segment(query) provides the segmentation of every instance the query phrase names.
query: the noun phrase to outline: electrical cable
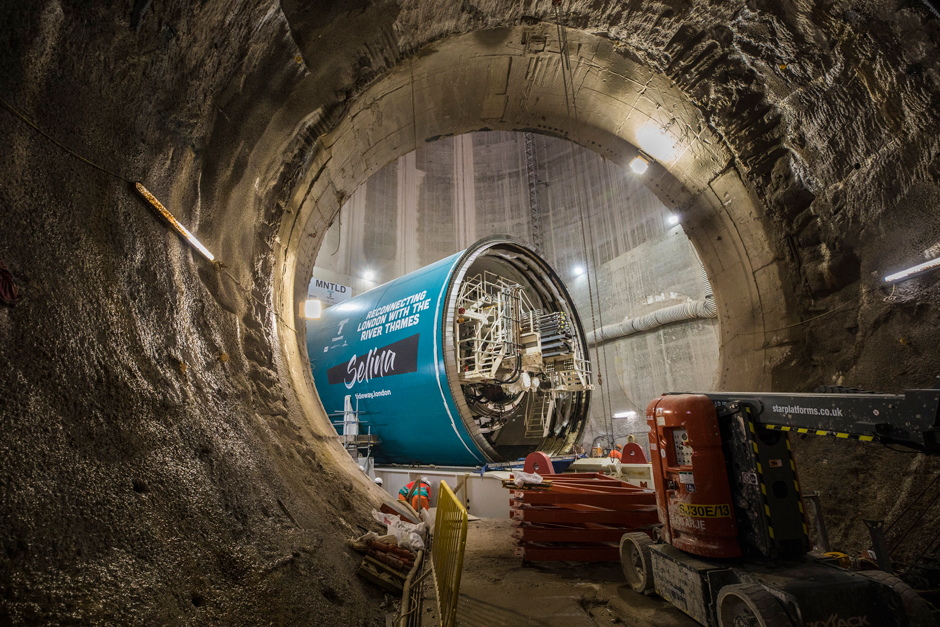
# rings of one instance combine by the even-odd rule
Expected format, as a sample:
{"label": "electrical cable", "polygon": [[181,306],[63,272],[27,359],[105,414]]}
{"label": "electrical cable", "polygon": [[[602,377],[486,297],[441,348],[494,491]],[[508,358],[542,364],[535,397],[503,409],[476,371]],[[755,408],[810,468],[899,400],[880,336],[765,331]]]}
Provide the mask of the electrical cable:
{"label": "electrical cable", "polygon": [[934,535],[929,542],[924,545],[924,547],[918,555],[911,561],[910,566],[906,569],[905,573],[909,572],[926,553],[933,547],[935,552],[937,547],[933,546],[939,538],[940,540],[940,529],[934,534]]}
{"label": "electrical cable", "polygon": [[867,293],[872,290],[863,290],[862,294],[838,307],[803,321],[775,329],[749,332],[736,333],[735,336],[762,334],[772,333],[792,328],[803,325],[846,308],[858,301]]}
{"label": "electrical cable", "polygon": [[338,225],[337,242],[336,248],[332,254],[331,252],[331,257],[335,255],[338,251],[340,247],[342,240],[342,221],[341,212],[344,205],[340,205],[339,209],[337,211],[337,216],[339,221]]}
{"label": "electrical cable", "polygon": [[518,380],[521,375],[521,352],[517,352],[514,369],[509,379],[505,380],[493,379],[501,384],[510,384],[514,383]]}
{"label": "electrical cable", "polygon": [[940,498],[940,491],[939,491],[930,502],[918,516],[914,520],[909,527],[895,543],[893,548],[889,551],[889,555],[893,555],[894,553],[908,535],[917,525],[920,521]]}
{"label": "electrical cable", "polygon": [[[228,272],[228,271],[220,262],[219,266],[223,274],[227,275],[247,296],[266,309],[270,309],[268,305],[253,295],[250,290],[241,284],[235,276]],[[276,309],[271,308],[272,313],[280,320],[282,324],[294,333],[298,333],[298,331],[291,326]]]}
{"label": "electrical cable", "polygon": [[121,180],[133,185],[134,181],[99,165],[80,155],[73,151],[44,131],[4,100],[0,97],[0,103],[14,115],[48,140],[73,157],[101,171]]}
{"label": "electrical cable", "polygon": [[903,517],[927,492],[940,478],[940,472],[934,478],[924,489],[920,494],[911,501],[908,505],[884,530],[885,534],[893,528]]}
{"label": "electrical cable", "polygon": [[[557,4],[553,8],[556,24],[556,30],[559,43],[559,52],[562,68],[563,87],[565,93],[566,115],[570,124],[571,114],[573,108],[575,120],[574,128],[578,145],[582,144],[580,119],[577,107],[573,73],[568,48],[566,27],[562,24]],[[598,289],[598,310],[601,310],[597,272],[590,272],[591,265],[597,270],[597,263],[593,255],[589,256],[587,242],[583,203],[577,201],[578,206],[582,249],[588,273],[587,282],[592,321],[592,333],[596,334],[598,323],[603,327],[603,312],[595,313],[593,292]],[[595,351],[602,356],[604,375],[608,382],[598,381],[604,388],[605,394],[601,396],[601,409],[604,416],[604,424],[612,447],[613,437],[613,423],[610,397],[609,374],[606,346],[595,347]],[[583,190],[584,186],[579,167],[574,167],[578,190]],[[595,289],[590,286],[593,277]],[[569,82],[571,91],[571,97],[569,102]],[[606,410],[604,406],[605,396],[607,403]]]}

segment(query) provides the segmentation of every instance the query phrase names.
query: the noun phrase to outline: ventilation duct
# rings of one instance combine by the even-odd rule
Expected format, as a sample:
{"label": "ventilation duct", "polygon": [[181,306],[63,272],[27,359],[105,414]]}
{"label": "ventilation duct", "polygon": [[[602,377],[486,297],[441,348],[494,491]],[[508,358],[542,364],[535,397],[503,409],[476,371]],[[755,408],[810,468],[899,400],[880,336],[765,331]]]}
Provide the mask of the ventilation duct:
{"label": "ventilation duct", "polygon": [[704,268],[701,269],[705,296],[703,300],[690,301],[677,305],[666,307],[646,315],[634,318],[626,317],[621,322],[605,326],[594,332],[587,333],[587,341],[590,346],[632,335],[641,332],[651,330],[670,323],[699,318],[717,318],[717,310],[711,286]]}

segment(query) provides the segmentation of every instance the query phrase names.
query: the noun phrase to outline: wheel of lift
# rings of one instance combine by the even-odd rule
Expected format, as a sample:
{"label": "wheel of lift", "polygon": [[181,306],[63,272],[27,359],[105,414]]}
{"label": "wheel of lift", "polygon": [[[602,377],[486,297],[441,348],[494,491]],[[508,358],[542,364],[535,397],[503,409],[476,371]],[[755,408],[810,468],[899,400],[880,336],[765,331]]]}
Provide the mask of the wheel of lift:
{"label": "wheel of lift", "polygon": [[719,593],[717,606],[719,627],[792,627],[792,623],[787,615],[783,606],[769,591],[757,584],[736,584],[725,586]]}
{"label": "wheel of lift", "polygon": [[897,593],[901,602],[910,627],[937,627],[937,622],[928,602],[908,585],[896,576],[879,570],[860,571],[859,574],[879,584],[890,588]]}
{"label": "wheel of lift", "polygon": [[631,532],[623,535],[620,541],[620,560],[625,577],[631,588],[640,593],[647,594],[654,588],[654,582],[651,561],[651,552],[650,547],[653,543],[647,534],[639,532]]}

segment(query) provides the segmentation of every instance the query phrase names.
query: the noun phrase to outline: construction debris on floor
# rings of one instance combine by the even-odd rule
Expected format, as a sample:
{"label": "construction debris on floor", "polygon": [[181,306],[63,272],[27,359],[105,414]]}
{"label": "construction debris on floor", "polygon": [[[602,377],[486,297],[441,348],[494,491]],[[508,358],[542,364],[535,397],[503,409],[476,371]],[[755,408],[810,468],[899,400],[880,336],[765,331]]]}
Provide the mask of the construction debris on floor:
{"label": "construction debris on floor", "polygon": [[428,525],[424,522],[416,524],[405,519],[389,507],[383,506],[383,511],[373,510],[373,516],[377,522],[386,526],[387,532],[384,536],[371,531],[359,537],[347,541],[348,545],[365,556],[357,572],[362,577],[394,593],[402,594],[406,580],[415,568],[418,554],[424,550],[427,539]]}

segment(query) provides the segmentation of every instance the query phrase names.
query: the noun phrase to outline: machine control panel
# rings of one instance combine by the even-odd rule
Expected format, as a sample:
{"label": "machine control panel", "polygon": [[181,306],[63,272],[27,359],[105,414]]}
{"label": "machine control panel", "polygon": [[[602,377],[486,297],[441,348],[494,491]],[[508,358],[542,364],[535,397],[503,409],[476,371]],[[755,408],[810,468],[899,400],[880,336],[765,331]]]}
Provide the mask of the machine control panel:
{"label": "machine control panel", "polygon": [[692,465],[692,449],[689,443],[688,433],[686,429],[674,429],[672,432],[673,440],[676,462],[678,466],[688,466]]}

